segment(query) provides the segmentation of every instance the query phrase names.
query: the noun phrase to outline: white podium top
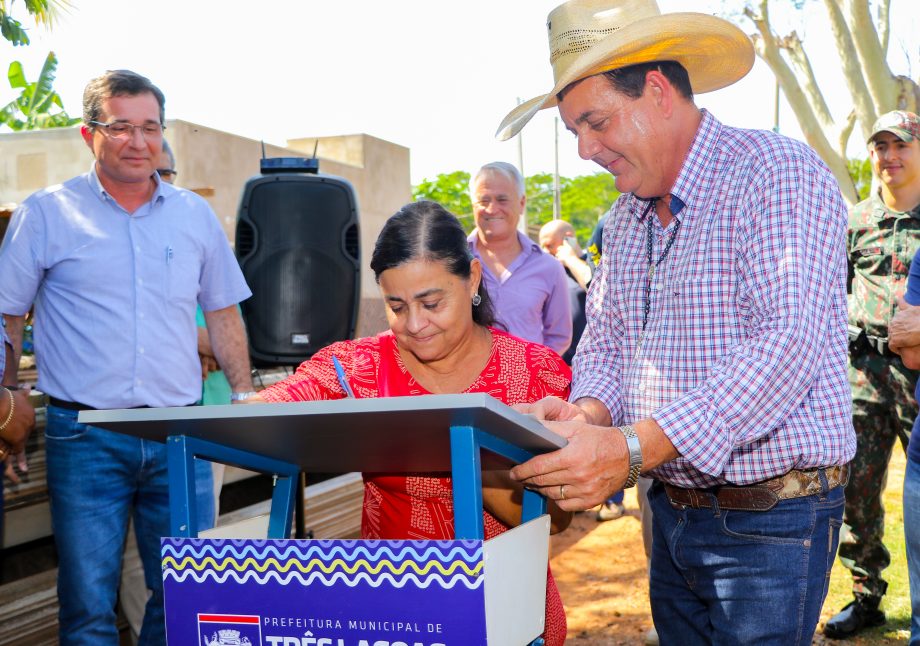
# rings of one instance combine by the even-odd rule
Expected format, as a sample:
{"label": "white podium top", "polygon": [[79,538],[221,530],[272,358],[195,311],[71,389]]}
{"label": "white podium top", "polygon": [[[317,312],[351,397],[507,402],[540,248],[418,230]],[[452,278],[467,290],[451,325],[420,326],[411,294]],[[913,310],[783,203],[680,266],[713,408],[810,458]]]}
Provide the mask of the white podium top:
{"label": "white podium top", "polygon": [[[442,395],[269,404],[80,411],[79,422],[162,443],[171,435],[186,435],[299,465],[303,471],[324,472],[451,472],[449,427],[457,425],[473,426],[532,453],[544,453],[563,447],[567,441],[550,431],[534,418],[517,412],[487,394]],[[508,461],[487,459],[484,453],[484,467],[507,467]]]}

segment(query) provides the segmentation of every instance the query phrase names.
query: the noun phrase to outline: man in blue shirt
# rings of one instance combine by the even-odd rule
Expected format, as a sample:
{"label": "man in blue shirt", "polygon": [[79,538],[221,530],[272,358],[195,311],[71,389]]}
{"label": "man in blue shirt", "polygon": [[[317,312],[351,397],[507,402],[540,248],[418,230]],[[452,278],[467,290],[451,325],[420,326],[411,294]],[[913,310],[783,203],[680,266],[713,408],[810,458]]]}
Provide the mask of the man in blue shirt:
{"label": "man in blue shirt", "polygon": [[[169,529],[168,490],[165,446],[76,423],[78,410],[192,405],[200,398],[201,378],[195,318],[198,303],[204,311],[215,352],[239,400],[252,393],[245,331],[235,305],[251,295],[221,227],[207,203],[196,195],[161,182],[155,170],[162,149],[165,100],[161,91],[142,75],[119,69],[92,80],[85,89],[82,137],[96,158],[89,172],[30,196],[15,212],[0,253],[0,307],[15,347],[21,344],[23,315],[35,304],[35,346],[39,375],[38,388],[49,395],[46,435],[49,492],[59,562],[60,640],[62,644],[118,644],[114,609],[127,522],[132,510],[147,585],[150,592],[139,644],[165,643],[159,540]],[[213,523],[210,464],[198,464],[199,526]]]}

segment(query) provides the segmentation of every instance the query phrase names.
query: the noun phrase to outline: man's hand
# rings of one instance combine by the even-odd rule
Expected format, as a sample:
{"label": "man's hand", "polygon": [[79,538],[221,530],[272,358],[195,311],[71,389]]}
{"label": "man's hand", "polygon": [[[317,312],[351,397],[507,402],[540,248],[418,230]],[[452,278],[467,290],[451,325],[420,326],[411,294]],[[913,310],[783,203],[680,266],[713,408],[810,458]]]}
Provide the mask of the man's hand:
{"label": "man's hand", "polygon": [[905,366],[911,369],[920,369],[920,306],[913,306],[907,303],[903,297],[898,297],[899,310],[889,324],[889,348],[894,352],[900,355]]}
{"label": "man's hand", "polygon": [[[618,428],[602,425],[589,424],[582,420],[560,422],[544,421],[547,428],[568,440],[568,444],[559,450],[533,458],[511,469],[511,477],[556,502],[560,509],[567,511],[583,510],[602,503],[613,493],[623,487],[629,472],[629,452],[624,435]],[[633,427],[639,439],[642,455],[641,471],[645,472],[677,457],[678,452],[663,430],[653,418],[646,418],[635,423]],[[600,402],[589,397],[577,401],[582,409],[582,401],[591,404]]]}
{"label": "man's hand", "polygon": [[590,265],[580,257],[580,249],[574,239],[566,237],[565,242],[557,247],[554,255],[570,272],[578,283],[583,289],[587,289],[593,275],[593,271]]}
{"label": "man's hand", "polygon": [[581,421],[544,422],[548,429],[568,439],[568,445],[552,453],[541,455],[513,468],[511,472],[512,477],[557,503],[560,508],[567,511],[585,510],[602,503],[614,492],[620,489],[626,480],[629,468],[628,450],[623,435],[615,428],[591,425]]}
{"label": "man's hand", "polygon": [[584,411],[577,406],[564,400],[554,396],[550,396],[533,403],[525,404],[517,404],[512,407],[519,412],[530,415],[534,417],[541,422],[546,420],[557,421],[567,421],[574,420],[587,421]]}
{"label": "man's hand", "polygon": [[199,354],[199,357],[201,365],[202,379],[206,380],[211,372],[215,372],[220,370],[220,367],[214,357]]}
{"label": "man's hand", "polygon": [[244,400],[233,401],[232,404],[237,405],[260,404],[265,404],[270,403],[266,401],[258,394],[254,396]]}
{"label": "man's hand", "polygon": [[577,254],[575,248],[576,243],[573,244],[572,239],[573,238],[567,237],[563,239],[563,243],[557,246],[554,254],[556,258],[565,264],[567,260],[576,259],[581,260]]}

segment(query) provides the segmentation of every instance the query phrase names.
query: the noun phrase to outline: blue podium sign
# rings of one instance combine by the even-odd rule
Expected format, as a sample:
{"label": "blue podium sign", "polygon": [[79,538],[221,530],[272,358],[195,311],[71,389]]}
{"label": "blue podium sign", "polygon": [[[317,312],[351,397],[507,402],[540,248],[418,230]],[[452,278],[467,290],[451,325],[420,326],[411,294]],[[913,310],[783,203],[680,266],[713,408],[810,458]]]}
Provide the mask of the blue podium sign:
{"label": "blue podium sign", "polygon": [[[522,524],[485,542],[484,538],[481,470],[504,467],[564,446],[566,442],[539,423],[482,393],[250,406],[222,406],[80,412],[79,422],[168,444],[172,538],[163,539],[163,571],[168,643],[172,646],[514,646],[543,643],[549,526],[545,500],[532,490],[523,492]],[[297,474],[308,471],[451,472],[453,484],[454,541],[289,541]],[[198,539],[194,535],[196,513],[193,464],[198,457],[274,475],[275,481],[266,539]]]}
{"label": "blue podium sign", "polygon": [[483,541],[471,540],[439,541],[267,540],[187,539],[162,539],[165,610],[169,643],[210,646],[486,646],[485,578]]}

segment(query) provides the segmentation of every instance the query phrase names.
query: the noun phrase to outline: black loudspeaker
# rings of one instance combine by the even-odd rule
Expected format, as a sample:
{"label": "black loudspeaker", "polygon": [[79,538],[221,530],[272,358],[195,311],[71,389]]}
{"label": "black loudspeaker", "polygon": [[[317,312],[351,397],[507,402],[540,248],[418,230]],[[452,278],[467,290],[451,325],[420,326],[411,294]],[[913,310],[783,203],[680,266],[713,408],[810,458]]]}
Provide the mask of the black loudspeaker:
{"label": "black loudspeaker", "polygon": [[292,365],[304,361],[317,351],[333,342],[353,338],[356,327],[360,294],[360,245],[357,204],[353,187],[342,178],[320,174],[313,168],[303,172],[291,168],[272,169],[263,164],[262,175],[251,178],[244,187],[238,214],[235,245],[242,271],[253,293],[252,298],[240,303],[249,338],[250,353],[255,365]]}

